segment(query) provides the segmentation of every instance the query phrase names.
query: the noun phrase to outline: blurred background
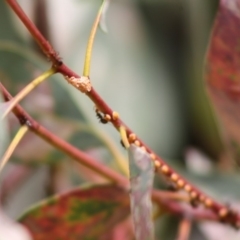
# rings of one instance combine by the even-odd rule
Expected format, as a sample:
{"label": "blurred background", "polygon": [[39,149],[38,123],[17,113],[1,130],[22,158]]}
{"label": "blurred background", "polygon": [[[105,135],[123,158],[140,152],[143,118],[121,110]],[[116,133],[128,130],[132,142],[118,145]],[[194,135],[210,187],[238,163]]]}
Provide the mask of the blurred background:
{"label": "blurred background", "polygon": [[[239,178],[223,175],[221,169],[217,167],[224,153],[213,113],[204,88],[204,58],[218,4],[218,0],[142,0],[138,1],[112,0],[106,15],[107,34],[99,29],[94,45],[91,72],[92,84],[104,99],[121,117],[134,132],[149,146],[174,167],[213,196],[227,200],[232,199],[239,185]],[[69,142],[114,168],[121,171],[113,158],[127,155],[119,144],[119,136],[112,127],[99,124],[93,110],[93,103],[65,82],[61,76],[54,76],[51,80],[41,85],[22,102],[25,109],[46,127]],[[28,134],[17,149],[12,160],[15,164],[9,165],[5,172],[5,177],[14,172],[19,172],[19,162],[31,179],[18,181],[25,183],[24,188],[12,191],[15,197],[9,196],[5,204],[9,215],[15,217],[22,213],[26,207],[47,195],[67,189],[71,186],[87,181],[103,182],[103,180],[71,161],[65,156],[32,134]],[[85,50],[91,27],[101,2],[97,0],[19,0],[20,4],[41,31],[49,40],[68,66],[78,73],[82,73]],[[1,81],[13,95],[50,65],[35,44],[29,34],[20,22],[9,9],[5,2],[0,1],[0,73]],[[193,239],[211,239],[203,230],[202,226],[193,231]],[[159,236],[165,236],[164,239],[173,239],[174,231],[159,227]],[[10,136],[14,133],[19,125],[12,115],[9,122]],[[169,218],[162,225],[171,222],[171,226],[177,226],[178,218]]]}

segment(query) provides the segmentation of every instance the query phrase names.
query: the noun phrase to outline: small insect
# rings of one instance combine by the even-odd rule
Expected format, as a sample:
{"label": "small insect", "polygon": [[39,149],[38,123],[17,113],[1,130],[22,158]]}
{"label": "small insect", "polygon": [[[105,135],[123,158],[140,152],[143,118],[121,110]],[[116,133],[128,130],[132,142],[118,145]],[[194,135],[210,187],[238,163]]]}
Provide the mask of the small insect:
{"label": "small insect", "polygon": [[97,118],[100,120],[98,121],[104,124],[108,123],[108,120],[104,118],[104,117],[97,108],[95,110]]}

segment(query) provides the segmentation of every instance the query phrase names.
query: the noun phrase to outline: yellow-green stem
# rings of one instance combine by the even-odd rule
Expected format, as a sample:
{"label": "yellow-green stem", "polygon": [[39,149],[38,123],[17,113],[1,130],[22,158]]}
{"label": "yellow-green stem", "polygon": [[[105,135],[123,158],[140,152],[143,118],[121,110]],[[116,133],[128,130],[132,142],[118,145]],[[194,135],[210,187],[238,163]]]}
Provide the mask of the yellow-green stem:
{"label": "yellow-green stem", "polygon": [[92,27],[88,42],[85,57],[83,73],[83,76],[85,76],[89,77],[90,75],[90,67],[91,61],[92,51],[94,40],[96,34],[97,28],[99,24],[101,17],[101,16],[103,12],[104,6],[106,2],[106,0],[104,0],[99,10],[95,20]]}
{"label": "yellow-green stem", "polygon": [[122,126],[120,126],[119,130],[121,138],[123,143],[126,148],[129,148],[130,146],[127,136],[126,129]]}
{"label": "yellow-green stem", "polygon": [[23,125],[18,131],[15,136],[2,158],[0,164],[0,172],[1,172],[4,166],[5,166],[12,154],[15,149],[20,141],[26,133],[28,131],[28,127],[25,125]]}
{"label": "yellow-green stem", "polygon": [[124,175],[129,176],[129,172],[128,165],[126,160],[112,140],[112,139],[109,138],[109,136],[103,133],[99,130],[93,129],[94,134],[98,136],[104,143],[111,153],[116,161],[116,162],[118,166],[121,170]]}
{"label": "yellow-green stem", "polygon": [[56,72],[56,70],[52,68],[42,74],[31,82],[23,89],[11,100],[10,104],[5,111],[1,117],[2,120],[15,106],[17,104],[29,93],[37,86],[45,80]]}

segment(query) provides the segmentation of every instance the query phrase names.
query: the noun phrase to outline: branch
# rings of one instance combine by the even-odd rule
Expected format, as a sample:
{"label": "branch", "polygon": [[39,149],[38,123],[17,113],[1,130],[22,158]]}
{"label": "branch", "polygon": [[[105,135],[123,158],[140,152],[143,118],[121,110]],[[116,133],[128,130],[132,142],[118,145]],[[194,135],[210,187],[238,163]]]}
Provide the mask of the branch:
{"label": "branch", "polygon": [[[59,138],[49,131],[42,126],[27,114],[27,113],[22,107],[17,104],[13,110],[13,112],[18,119],[21,125],[27,125],[30,130],[50,144],[74,159],[81,164],[89,168],[102,176],[115,183],[125,188],[128,186],[128,179],[118,173],[107,167],[103,165],[85,153],[74,147],[65,141]],[[209,211],[200,209],[193,209],[189,206],[185,207],[178,203],[174,201],[168,201],[173,198],[167,193],[165,191],[153,190],[152,193],[152,198],[155,202],[164,207],[164,209],[168,211],[173,214],[183,216],[187,215],[192,217],[192,219],[199,220],[208,220],[217,221],[219,216]],[[5,87],[0,83],[0,89],[6,102],[12,99],[12,97]]]}
{"label": "branch", "polygon": [[[219,221],[228,223],[238,228],[240,227],[240,216],[235,212],[230,209],[226,206],[215,201],[190,183],[184,178],[175,172],[163,159],[158,156],[132,132],[130,128],[122,121],[117,113],[110,108],[107,104],[99,95],[91,85],[85,92],[88,97],[94,102],[97,107],[104,115],[105,120],[112,123],[115,128],[119,131],[120,126],[125,127],[129,143],[132,143],[141,148],[149,153],[156,167],[156,171],[163,175],[171,182],[175,185],[177,189],[184,190],[190,195],[191,201],[194,206],[201,204],[215,213],[218,217]],[[77,88],[82,92],[82,85],[80,85],[81,81],[81,77],[71,70],[65,64],[61,62],[59,57],[53,49],[49,43],[43,36],[32,22],[26,15],[19,5],[15,0],[6,0],[16,14],[27,28],[33,37],[39,45],[45,54],[52,62],[57,72],[62,73],[65,77],[73,86]],[[41,130],[42,132],[45,130]]]}
{"label": "branch", "polygon": [[9,160],[12,154],[19,143],[24,136],[27,132],[28,131],[28,127],[26,125],[22,125],[21,127],[16,134],[14,138],[8,147],[6,151],[1,160],[0,165],[0,172],[1,174],[2,170]]}
{"label": "branch", "polygon": [[[127,181],[124,177],[110,169],[101,164],[91,157],[85,153],[80,151],[79,150],[63,140],[59,138],[50,132],[42,126],[32,118],[17,104],[13,110],[13,114],[14,113],[18,119],[21,125],[27,125],[32,132],[33,132],[58,149],[59,149],[66,154],[70,156],[75,160],[94,171],[99,173],[107,179],[120,184],[121,185],[126,186]],[[4,98],[6,102],[12,99],[12,97],[0,82],[0,88]]]}
{"label": "branch", "polygon": [[185,218],[184,220],[183,218],[179,224],[179,228],[178,231],[177,240],[187,240],[189,239],[192,225],[192,221],[188,218]]}

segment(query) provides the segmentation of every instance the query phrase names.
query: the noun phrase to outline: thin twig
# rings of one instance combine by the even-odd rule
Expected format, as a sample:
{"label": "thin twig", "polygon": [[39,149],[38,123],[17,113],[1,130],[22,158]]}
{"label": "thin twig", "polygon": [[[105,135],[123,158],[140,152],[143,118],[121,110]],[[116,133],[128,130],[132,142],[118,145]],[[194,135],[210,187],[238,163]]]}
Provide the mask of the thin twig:
{"label": "thin twig", "polygon": [[192,225],[192,221],[189,219],[187,218],[183,218],[185,219],[182,219],[179,225],[178,234],[178,235],[176,240],[188,240],[189,238]]}
{"label": "thin twig", "polygon": [[47,71],[43,73],[38,77],[33,80],[25,87],[13,98],[12,99],[9,105],[0,117],[0,119],[2,119],[13,109],[15,105],[19,102],[28,94],[36,87],[45,80],[56,72],[54,68],[53,70],[52,68]]}
{"label": "thin twig", "polygon": [[2,170],[7,163],[11,156],[14,151],[21,140],[27,132],[28,131],[28,127],[26,125],[22,125],[21,127],[16,134],[14,138],[8,147],[6,151],[1,160],[0,165],[0,174]]}
{"label": "thin twig", "polygon": [[104,5],[106,4],[106,0],[104,0],[99,10],[93,25],[90,35],[86,50],[85,59],[84,61],[83,76],[89,77],[90,75],[90,69],[92,53],[93,46],[94,40],[98,26],[99,23],[104,9]]}

